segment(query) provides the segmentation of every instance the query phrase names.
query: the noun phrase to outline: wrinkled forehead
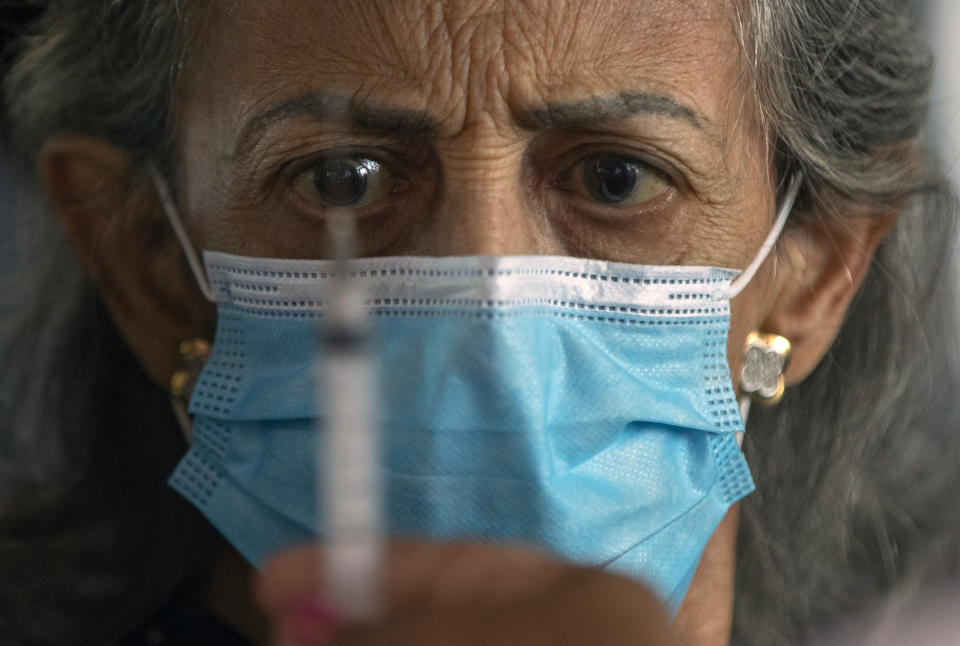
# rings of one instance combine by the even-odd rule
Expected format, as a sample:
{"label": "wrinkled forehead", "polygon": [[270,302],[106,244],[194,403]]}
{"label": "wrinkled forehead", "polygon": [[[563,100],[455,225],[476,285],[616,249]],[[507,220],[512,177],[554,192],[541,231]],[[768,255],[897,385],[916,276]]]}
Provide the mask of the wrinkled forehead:
{"label": "wrinkled forehead", "polygon": [[705,129],[717,129],[730,110],[731,90],[739,75],[739,51],[725,0],[494,0],[368,0],[362,3],[343,0],[222,0],[206,21],[185,85],[187,98],[206,112],[217,110],[224,128],[235,127],[274,104],[279,97],[292,97],[324,86],[361,103],[368,102],[428,112],[441,128],[452,134],[484,118],[506,127],[534,106],[591,96],[633,92],[664,98],[694,115]]}

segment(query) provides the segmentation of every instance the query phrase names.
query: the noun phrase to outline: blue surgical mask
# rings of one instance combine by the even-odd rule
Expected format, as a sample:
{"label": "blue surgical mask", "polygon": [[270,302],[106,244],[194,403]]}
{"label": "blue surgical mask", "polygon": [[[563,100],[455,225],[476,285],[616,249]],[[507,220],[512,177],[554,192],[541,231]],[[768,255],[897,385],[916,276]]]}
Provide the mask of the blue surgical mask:
{"label": "blue surgical mask", "polygon": [[[676,612],[707,542],[729,507],[755,488],[736,436],[745,430],[725,359],[731,301],[769,251],[790,206],[796,184],[774,230],[748,271],[688,266],[643,266],[564,257],[399,257],[359,259],[351,266],[368,293],[379,367],[383,437],[382,473],[389,534],[437,540],[489,540],[529,544],[574,563],[607,568],[646,583]],[[192,444],[169,483],[202,511],[212,524],[255,566],[278,550],[324,535],[316,492],[316,420],[324,415],[314,395],[317,370],[316,320],[324,315],[323,294],[332,269],[330,261],[260,259],[205,252],[204,261],[210,295],[217,301],[218,325],[212,351],[188,406],[194,420]]]}

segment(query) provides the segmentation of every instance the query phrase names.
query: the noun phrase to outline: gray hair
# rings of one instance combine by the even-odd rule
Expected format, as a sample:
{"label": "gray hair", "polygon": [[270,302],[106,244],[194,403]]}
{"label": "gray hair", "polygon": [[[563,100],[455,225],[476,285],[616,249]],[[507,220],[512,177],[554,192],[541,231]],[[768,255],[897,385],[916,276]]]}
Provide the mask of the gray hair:
{"label": "gray hair", "polygon": [[[734,641],[740,644],[800,644],[813,628],[938,568],[957,552],[960,508],[954,503],[960,471],[944,447],[956,448],[956,431],[926,413],[952,400],[938,398],[950,355],[930,349],[950,308],[936,309],[954,214],[951,195],[919,143],[931,63],[904,0],[746,0],[731,9],[750,82],[781,179],[799,169],[805,174],[798,218],[841,217],[848,212],[882,212],[905,205],[905,215],[882,246],[828,358],[774,410],[754,413],[745,447],[759,489],[743,502]],[[11,323],[0,341],[5,370],[0,382],[1,492],[17,491],[16,497],[0,494],[0,571],[30,573],[32,584],[5,582],[0,589],[0,636],[19,634],[39,642],[59,643],[82,627],[89,643],[135,626],[137,616],[112,617],[137,589],[145,612],[156,607],[192,566],[187,550],[171,547],[149,559],[147,549],[128,549],[129,562],[103,574],[89,570],[82,559],[120,548],[129,524],[195,526],[187,511],[166,500],[167,516],[153,521],[134,512],[147,491],[154,501],[162,498],[144,479],[155,478],[174,452],[165,396],[142,376],[50,222],[38,218],[39,208],[28,208],[27,231],[44,232],[30,252],[34,270],[19,279],[24,310],[17,326]],[[137,161],[156,157],[166,166],[174,157],[171,104],[181,63],[189,58],[188,32],[177,0],[54,0],[29,38],[5,83],[16,149],[29,164],[44,140],[59,133],[86,133],[120,145]],[[114,494],[114,507],[94,504],[105,483],[103,451],[118,453],[111,443],[137,424],[153,425],[136,440],[164,445],[164,459],[150,461],[132,439],[122,447],[156,466],[141,477],[125,473],[141,487]],[[94,522],[76,508],[78,499],[100,513]],[[137,401],[118,419],[109,404]],[[67,425],[79,409],[89,416],[80,427]],[[120,374],[136,376],[131,387]]]}
{"label": "gray hair", "polygon": [[790,390],[777,409],[755,411],[744,446],[759,488],[742,506],[734,641],[741,644],[791,643],[840,614],[887,597],[901,604],[922,579],[955,566],[960,555],[960,508],[954,503],[960,487],[960,410],[955,401],[957,355],[953,300],[957,280],[947,277],[949,248],[954,238],[955,199],[921,142],[933,61],[918,32],[912,4],[901,0],[749,0],[740,32],[765,125],[773,140],[781,177],[800,169],[805,177],[805,193],[795,214],[803,218],[864,213],[885,214],[905,204],[901,220],[883,244],[829,354],[806,380]]}
{"label": "gray hair", "polygon": [[47,137],[81,132],[113,143],[129,152],[134,161],[169,159],[172,126],[170,104],[179,62],[188,50],[176,2],[54,0],[20,44],[19,56],[4,81],[16,169],[22,190],[16,210],[22,267],[1,284],[10,309],[0,321],[0,477],[0,644],[112,644],[142,626],[182,590],[203,587],[215,536],[201,515],[164,483],[186,448],[165,395],[151,383],[125,345],[47,208],[33,172],[34,157]]}

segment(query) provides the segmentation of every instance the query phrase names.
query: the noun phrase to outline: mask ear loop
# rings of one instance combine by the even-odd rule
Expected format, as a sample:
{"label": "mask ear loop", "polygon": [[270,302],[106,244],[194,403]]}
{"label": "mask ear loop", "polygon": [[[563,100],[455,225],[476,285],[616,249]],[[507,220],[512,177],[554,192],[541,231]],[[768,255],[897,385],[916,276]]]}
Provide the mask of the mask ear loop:
{"label": "mask ear loop", "polygon": [[[188,236],[180,218],[177,209],[165,180],[156,167],[151,164],[148,170],[164,211],[191,269],[197,284],[206,299],[211,302],[217,301],[207,279],[195,250]],[[171,396],[170,400],[175,418],[187,443],[192,443],[193,425],[184,402],[177,397]]]}
{"label": "mask ear loop", "polygon": [[722,294],[723,299],[731,299],[738,295],[752,279],[772,250],[779,238],[791,212],[802,181],[802,173],[798,172],[791,177],[790,183],[778,213],[768,234],[753,260],[730,284]]}
{"label": "mask ear loop", "polygon": [[[791,177],[789,185],[773,225],[753,260],[730,284],[721,294],[722,299],[729,300],[739,295],[756,274],[760,267],[769,255],[779,238],[792,211],[802,180],[802,173],[798,172]],[[744,426],[746,425],[751,405],[750,397],[740,397],[738,403]],[[739,447],[743,444],[743,432],[736,432],[736,439]]]}
{"label": "mask ear loop", "polygon": [[186,232],[166,182],[155,165],[150,165],[148,169],[165,213],[178,240],[199,288],[208,301],[213,302],[217,300],[210,286],[199,258]]}
{"label": "mask ear loop", "polygon": [[[752,400],[748,397],[741,396],[738,401],[739,409],[743,422],[745,428],[748,419]],[[743,431],[739,431],[734,434],[739,448],[742,447],[744,433]]]}

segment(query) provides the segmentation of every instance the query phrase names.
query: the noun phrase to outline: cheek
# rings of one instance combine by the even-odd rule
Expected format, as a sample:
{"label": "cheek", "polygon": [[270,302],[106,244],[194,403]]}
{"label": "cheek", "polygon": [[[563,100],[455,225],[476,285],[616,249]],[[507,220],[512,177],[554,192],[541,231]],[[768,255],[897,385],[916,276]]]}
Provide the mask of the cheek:
{"label": "cheek", "polygon": [[222,160],[227,156],[223,142],[228,140],[222,124],[223,118],[216,117],[212,108],[203,102],[198,102],[185,111],[185,117],[180,120],[177,136],[180,153],[180,168],[177,186],[179,191],[178,202],[181,206],[181,213],[192,242],[198,250],[216,247],[222,235],[222,223],[218,222],[218,214],[222,213],[228,201],[229,187]]}
{"label": "cheek", "polygon": [[744,352],[744,342],[750,331],[756,327],[753,317],[749,316],[746,311],[748,307],[742,304],[743,295],[732,304],[730,327],[727,342],[727,356],[731,379],[735,390],[739,395],[739,378]]}

